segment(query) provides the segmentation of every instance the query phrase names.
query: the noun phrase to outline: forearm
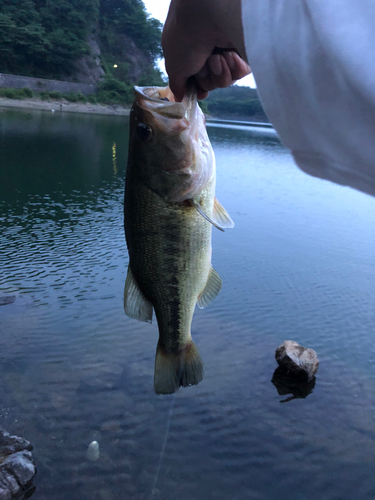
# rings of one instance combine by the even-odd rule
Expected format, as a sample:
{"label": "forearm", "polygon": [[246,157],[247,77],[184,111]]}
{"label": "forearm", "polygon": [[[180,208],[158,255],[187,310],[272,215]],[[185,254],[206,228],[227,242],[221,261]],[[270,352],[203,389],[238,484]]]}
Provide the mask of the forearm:
{"label": "forearm", "polygon": [[307,173],[375,195],[375,95],[374,91],[375,71],[375,31],[372,26],[375,15],[375,3],[371,0],[332,0],[325,2],[314,0],[243,0],[244,31],[248,57],[252,67],[264,109],[284,144],[291,149],[297,164]]}

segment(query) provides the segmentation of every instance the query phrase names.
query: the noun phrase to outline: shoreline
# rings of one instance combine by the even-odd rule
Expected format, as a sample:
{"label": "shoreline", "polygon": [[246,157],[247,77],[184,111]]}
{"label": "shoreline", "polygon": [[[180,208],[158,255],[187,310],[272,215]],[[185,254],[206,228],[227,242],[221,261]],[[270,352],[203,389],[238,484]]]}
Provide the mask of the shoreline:
{"label": "shoreline", "polygon": [[[108,105],[85,103],[78,102],[74,103],[64,100],[48,100],[44,101],[35,97],[26,99],[19,100],[0,97],[0,112],[6,108],[29,110],[38,110],[56,112],[66,112],[107,115],[130,116],[130,107],[124,107],[118,104]],[[272,128],[272,124],[264,121],[264,118],[255,115],[251,117],[242,117],[227,115],[223,117],[207,114],[206,117],[207,121],[215,122],[217,120],[221,121],[240,122],[254,122],[258,122],[265,127]]]}
{"label": "shoreline", "polygon": [[71,102],[58,100],[44,101],[34,98],[20,100],[4,98],[0,98],[0,108],[13,108],[35,110],[44,110],[54,112],[70,112],[107,115],[129,116],[130,112],[130,108],[125,108],[119,105],[106,105],[86,103],[73,103]]}

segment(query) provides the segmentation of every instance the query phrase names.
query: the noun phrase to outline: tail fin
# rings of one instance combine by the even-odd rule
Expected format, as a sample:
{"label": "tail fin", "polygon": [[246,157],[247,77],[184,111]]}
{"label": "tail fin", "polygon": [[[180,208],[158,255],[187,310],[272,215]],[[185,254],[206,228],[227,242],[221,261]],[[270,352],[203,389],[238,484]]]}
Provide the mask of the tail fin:
{"label": "tail fin", "polygon": [[203,379],[203,364],[198,349],[192,340],[178,353],[169,353],[158,344],[157,348],[155,361],[154,388],[156,394],[171,394],[177,391],[180,386],[186,387],[197,384]]}

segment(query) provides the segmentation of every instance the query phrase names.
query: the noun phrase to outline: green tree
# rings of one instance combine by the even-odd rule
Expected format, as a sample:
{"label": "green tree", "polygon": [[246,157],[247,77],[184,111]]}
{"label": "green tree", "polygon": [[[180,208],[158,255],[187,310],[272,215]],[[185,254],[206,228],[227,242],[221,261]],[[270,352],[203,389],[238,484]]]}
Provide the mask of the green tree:
{"label": "green tree", "polygon": [[0,72],[50,78],[61,78],[76,71],[76,62],[90,51],[87,42],[93,33],[99,39],[103,65],[107,74],[128,84],[137,82],[146,72],[155,82],[159,78],[152,65],[161,53],[161,23],[149,17],[141,0],[0,0]]}
{"label": "green tree", "polygon": [[258,96],[256,90],[248,87],[231,86],[231,87],[216,90],[210,93],[206,100],[209,114],[224,118],[228,117],[233,118],[237,117],[247,119],[252,117],[255,115],[263,120],[268,121]]}
{"label": "green tree", "polygon": [[107,49],[112,53],[118,49],[119,35],[125,35],[131,38],[137,47],[147,53],[153,63],[162,53],[161,48],[161,32],[162,24],[157,20],[149,17],[141,0],[100,0],[100,16],[101,36],[105,43]]}
{"label": "green tree", "polygon": [[86,39],[98,16],[98,0],[0,0],[0,70],[4,72],[20,73],[38,76],[54,76],[68,72],[72,69],[74,62],[87,51]]}
{"label": "green tree", "polygon": [[1,0],[0,5],[0,71],[5,72],[16,72],[21,68],[26,68],[26,72],[32,72],[35,65],[43,61],[51,47],[51,45],[47,38],[40,19],[39,13],[35,9],[32,0],[20,0],[16,3],[9,0]]}
{"label": "green tree", "polygon": [[68,73],[72,71],[74,62],[88,52],[87,39],[97,21],[99,5],[98,0],[35,0],[40,16],[43,27],[46,33],[46,37],[52,47],[46,56],[44,63],[44,69],[49,68],[53,74],[63,73]]}

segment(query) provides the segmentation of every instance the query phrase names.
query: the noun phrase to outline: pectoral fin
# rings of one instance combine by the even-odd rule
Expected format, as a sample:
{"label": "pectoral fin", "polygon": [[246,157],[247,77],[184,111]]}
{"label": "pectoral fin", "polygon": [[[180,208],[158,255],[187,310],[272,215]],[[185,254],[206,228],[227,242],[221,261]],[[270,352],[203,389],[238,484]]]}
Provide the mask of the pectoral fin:
{"label": "pectoral fin", "polygon": [[197,201],[192,198],[191,198],[190,202],[191,201],[193,205],[196,209],[202,216],[204,218],[209,222],[215,227],[221,231],[225,232],[224,231],[224,229],[213,220],[206,214],[201,206]]}
{"label": "pectoral fin", "polygon": [[198,298],[197,304],[200,309],[203,309],[208,306],[211,301],[214,300],[219,293],[222,287],[222,281],[218,273],[212,268],[211,268],[207,282],[205,287],[203,291]]}
{"label": "pectoral fin", "polygon": [[152,323],[153,307],[151,303],[144,297],[140,290],[129,265],[128,270],[127,276],[125,284],[124,295],[124,309],[126,314],[131,318],[141,321],[145,322]]}
{"label": "pectoral fin", "polygon": [[234,227],[234,223],[233,221],[225,209],[215,197],[214,202],[213,216],[213,220],[222,228],[232,228]]}

